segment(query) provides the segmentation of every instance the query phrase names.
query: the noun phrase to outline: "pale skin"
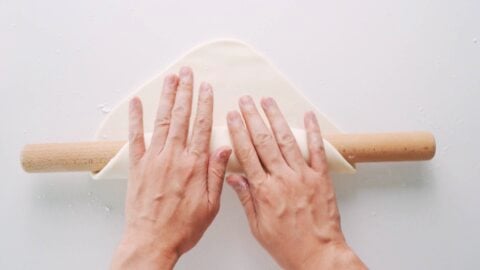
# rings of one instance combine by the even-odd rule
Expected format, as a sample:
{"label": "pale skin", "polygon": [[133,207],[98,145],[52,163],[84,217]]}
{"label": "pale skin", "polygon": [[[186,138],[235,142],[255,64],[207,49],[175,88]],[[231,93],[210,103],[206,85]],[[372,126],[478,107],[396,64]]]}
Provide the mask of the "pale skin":
{"label": "pale skin", "polygon": [[[126,226],[122,239],[112,260],[112,269],[172,269],[181,256],[196,245],[219,211],[220,200],[227,163],[232,151],[227,145],[209,153],[209,143],[212,129],[213,95],[212,87],[207,83],[200,83],[196,114],[190,137],[189,130],[193,88],[193,74],[191,68],[183,67],[177,75],[169,75],[165,79],[150,146],[146,149],[144,139],[142,105],[138,98],[131,99],[129,116],[130,168],[126,202]],[[240,98],[240,113],[234,110],[228,114],[227,121],[234,150],[245,174],[227,175],[227,182],[236,192],[244,208],[253,235],[283,269],[367,269],[347,244],[340,227],[340,219],[333,186],[328,170],[320,129],[315,115],[311,112],[305,113],[305,127],[307,131],[310,160],[305,161],[287,123],[274,100],[270,98],[262,99],[261,104],[271,128],[263,121],[252,99],[248,96]]]}

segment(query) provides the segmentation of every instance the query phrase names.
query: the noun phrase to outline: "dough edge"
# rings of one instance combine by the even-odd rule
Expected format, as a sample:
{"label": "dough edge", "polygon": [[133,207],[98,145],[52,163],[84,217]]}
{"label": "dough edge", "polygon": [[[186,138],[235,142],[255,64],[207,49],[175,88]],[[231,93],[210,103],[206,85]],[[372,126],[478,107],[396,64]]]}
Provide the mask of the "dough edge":
{"label": "dough edge", "polygon": [[[230,43],[237,45],[246,47],[253,51],[268,64],[270,68],[276,72],[294,88],[297,95],[298,95],[313,107],[315,107],[288,79],[283,73],[264,56],[258,52],[250,45],[235,39],[215,39],[195,46],[169,65],[154,77],[142,84],[134,91],[125,98],[119,103],[115,105],[111,112],[113,112],[123,104],[127,102],[160,77],[161,77],[178,62],[198,50],[210,46],[214,46],[215,44]],[[121,149],[108,163],[101,171],[91,174],[92,178],[97,180],[104,179],[123,179],[128,178],[128,142]],[[324,139],[324,144],[330,171],[336,173],[346,173],[351,174],[357,171],[328,141]],[[292,128],[295,136],[305,158],[308,158],[308,153],[306,153],[306,138],[305,131],[300,129]],[[111,120],[111,113],[109,113],[101,123],[99,128],[95,134],[95,138],[101,139],[102,128]],[[340,132],[323,114],[319,116],[324,119],[327,124],[330,124],[329,129],[339,133]],[[150,141],[151,133],[145,135],[147,148]],[[222,126],[214,126],[213,129],[218,131],[227,129]],[[233,154],[229,164],[235,164],[238,162],[231,160],[236,158]],[[212,131],[212,141],[216,133]],[[229,142],[223,145],[229,145]],[[237,165],[228,165],[231,167]],[[229,136],[226,137],[229,141]],[[232,171],[238,171],[237,169]],[[225,131],[220,132],[224,133]]]}

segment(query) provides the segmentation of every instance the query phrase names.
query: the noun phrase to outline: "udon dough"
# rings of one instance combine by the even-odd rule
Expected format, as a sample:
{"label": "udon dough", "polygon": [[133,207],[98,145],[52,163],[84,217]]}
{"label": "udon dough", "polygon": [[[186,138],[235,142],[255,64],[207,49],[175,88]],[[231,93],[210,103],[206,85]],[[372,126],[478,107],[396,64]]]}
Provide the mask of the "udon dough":
{"label": "udon dough", "polygon": [[[131,97],[138,96],[143,102],[145,136],[147,145],[149,143],[164,78],[167,74],[178,73],[181,66],[189,66],[193,69],[196,91],[200,82],[205,81],[210,83],[214,90],[214,103],[213,128],[211,143],[211,150],[223,145],[231,145],[226,123],[226,116],[228,111],[238,108],[238,97],[248,94],[258,101],[261,97],[273,96],[281,108],[287,121],[292,129],[305,158],[308,158],[306,138],[303,123],[303,113],[311,109],[317,113],[321,128],[324,134],[341,132],[313,105],[267,60],[249,46],[241,42],[232,40],[219,40],[198,46],[182,57],[160,74],[134,92],[125,100],[119,104],[109,113],[97,132],[96,139],[101,140],[128,140],[128,104]],[[128,178],[128,147],[126,143],[101,171],[93,175],[94,179]],[[352,173],[356,171],[328,141],[324,140],[330,170],[334,172]],[[233,155],[228,164],[228,171],[237,171],[241,169],[236,159]],[[194,91],[194,102],[198,92]],[[192,116],[196,109],[193,105]]]}

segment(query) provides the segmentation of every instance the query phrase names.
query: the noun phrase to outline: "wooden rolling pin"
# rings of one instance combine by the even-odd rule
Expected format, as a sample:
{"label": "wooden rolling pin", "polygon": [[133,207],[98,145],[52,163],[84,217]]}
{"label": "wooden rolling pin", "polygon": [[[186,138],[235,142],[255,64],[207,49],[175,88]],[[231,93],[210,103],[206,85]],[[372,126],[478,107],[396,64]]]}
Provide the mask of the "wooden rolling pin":
{"label": "wooden rolling pin", "polygon": [[[428,132],[401,132],[397,133],[378,133],[356,134],[335,134],[325,135],[325,139],[329,141],[342,155],[346,160],[352,164],[363,162],[404,161],[429,160],[434,156],[436,147],[435,140],[432,134]],[[99,141],[95,142],[61,143],[33,144],[25,145],[21,154],[21,162],[23,169],[27,172],[50,172],[73,171],[86,171],[97,172],[101,170],[126,142],[124,141]]]}

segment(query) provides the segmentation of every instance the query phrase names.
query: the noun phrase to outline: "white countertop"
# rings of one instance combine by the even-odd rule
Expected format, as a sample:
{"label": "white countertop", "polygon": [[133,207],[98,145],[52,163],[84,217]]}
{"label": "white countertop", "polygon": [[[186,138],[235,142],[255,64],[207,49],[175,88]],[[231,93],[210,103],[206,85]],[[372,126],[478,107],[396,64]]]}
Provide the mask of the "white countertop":
{"label": "white countertop", "polygon": [[[371,269],[479,269],[480,233],[480,142],[480,112],[477,106],[480,98],[480,0],[442,1],[411,0],[395,1],[313,1],[309,4],[296,4],[291,1],[197,1],[191,5],[177,1],[59,1],[7,0],[0,3],[0,88],[2,100],[0,108],[0,158],[4,177],[0,182],[0,269],[106,269],[122,231],[125,181],[94,181],[86,174],[25,174],[19,166],[19,152],[24,143],[86,140],[91,139],[106,111],[146,80],[153,76],[194,45],[216,38],[236,38],[251,44],[268,57],[315,104],[341,128],[348,132],[427,130],[434,132],[438,141],[438,153],[432,162],[360,165],[356,175],[336,175],[334,179],[338,196],[343,228],[349,243]],[[179,260],[178,269],[278,269],[275,264],[250,235],[244,214],[233,191],[226,185],[220,213],[198,246]]]}

